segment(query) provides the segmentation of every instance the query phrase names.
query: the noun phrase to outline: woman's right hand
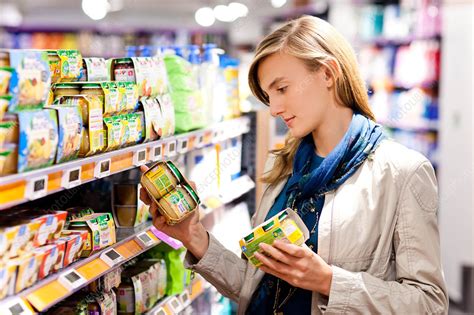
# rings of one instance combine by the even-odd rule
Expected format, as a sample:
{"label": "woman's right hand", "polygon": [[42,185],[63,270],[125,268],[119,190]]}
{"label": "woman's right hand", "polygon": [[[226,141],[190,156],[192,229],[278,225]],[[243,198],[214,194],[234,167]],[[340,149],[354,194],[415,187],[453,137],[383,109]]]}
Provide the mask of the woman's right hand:
{"label": "woman's right hand", "polygon": [[[165,218],[161,215],[155,202],[151,199],[146,190],[142,187],[140,191],[140,197],[141,201],[150,206],[150,213],[152,216],[154,226],[160,231],[182,242],[183,244],[198,260],[202,258],[206,252],[209,244],[209,237],[204,227],[199,220],[199,208],[182,221],[174,225],[168,225]],[[142,165],[140,168],[142,172],[148,171],[148,166]],[[193,186],[194,182],[190,184]]]}

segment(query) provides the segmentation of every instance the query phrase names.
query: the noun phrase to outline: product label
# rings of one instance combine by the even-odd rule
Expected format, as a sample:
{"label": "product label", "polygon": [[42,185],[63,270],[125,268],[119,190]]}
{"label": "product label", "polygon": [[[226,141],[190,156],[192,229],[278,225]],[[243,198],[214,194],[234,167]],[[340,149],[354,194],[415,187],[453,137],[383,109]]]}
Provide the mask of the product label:
{"label": "product label", "polygon": [[149,178],[150,181],[152,181],[158,191],[160,195],[164,195],[174,189],[173,183],[168,174],[163,167],[157,167],[147,172],[145,176]]}
{"label": "product label", "polygon": [[87,81],[91,82],[96,81],[104,81],[108,80],[108,74],[106,62],[104,58],[85,58],[84,60],[86,64],[87,70]]}
{"label": "product label", "polygon": [[134,298],[135,292],[133,288],[131,287],[127,287],[125,288],[119,288],[118,290],[118,294],[117,298],[119,311],[121,313],[133,313],[135,310]]}
{"label": "product label", "polygon": [[163,197],[173,208],[174,209],[179,211],[179,214],[183,215],[192,210],[193,210],[193,208],[191,204],[190,205],[183,193],[179,190],[173,190],[168,194]]}

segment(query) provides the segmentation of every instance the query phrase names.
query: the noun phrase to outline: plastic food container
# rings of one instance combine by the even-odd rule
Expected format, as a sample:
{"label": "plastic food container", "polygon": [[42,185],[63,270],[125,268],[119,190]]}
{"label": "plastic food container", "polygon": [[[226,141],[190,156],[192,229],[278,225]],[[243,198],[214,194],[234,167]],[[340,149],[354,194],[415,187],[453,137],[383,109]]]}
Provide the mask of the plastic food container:
{"label": "plastic food container", "polygon": [[137,206],[135,205],[115,205],[113,210],[115,211],[114,216],[117,220],[116,224],[120,227],[134,227],[137,213]]}
{"label": "plastic food container", "polygon": [[183,181],[183,177],[181,173],[171,161],[165,162],[158,162],[143,174],[141,179],[141,183],[150,194],[156,199],[162,198],[165,195],[173,190],[179,183],[179,182]]}
{"label": "plastic food container", "polygon": [[180,222],[197,209],[200,202],[199,197],[181,173],[171,161],[165,162],[158,162],[143,174],[141,178],[141,183],[152,199],[158,206],[158,210],[167,219],[167,224],[172,225]]}
{"label": "plastic food container", "polygon": [[114,187],[114,203],[118,205],[136,205],[138,192],[137,191],[137,185],[135,184],[125,184],[119,183],[121,184],[115,184]]}

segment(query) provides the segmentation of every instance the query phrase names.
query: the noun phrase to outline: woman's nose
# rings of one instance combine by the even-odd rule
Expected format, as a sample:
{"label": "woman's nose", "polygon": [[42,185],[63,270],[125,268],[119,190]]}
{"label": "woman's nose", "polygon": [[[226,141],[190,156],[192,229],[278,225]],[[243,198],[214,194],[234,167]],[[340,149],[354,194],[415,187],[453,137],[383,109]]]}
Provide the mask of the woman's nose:
{"label": "woman's nose", "polygon": [[277,101],[270,101],[270,112],[273,117],[276,117],[281,115],[284,111],[284,107],[282,103]]}

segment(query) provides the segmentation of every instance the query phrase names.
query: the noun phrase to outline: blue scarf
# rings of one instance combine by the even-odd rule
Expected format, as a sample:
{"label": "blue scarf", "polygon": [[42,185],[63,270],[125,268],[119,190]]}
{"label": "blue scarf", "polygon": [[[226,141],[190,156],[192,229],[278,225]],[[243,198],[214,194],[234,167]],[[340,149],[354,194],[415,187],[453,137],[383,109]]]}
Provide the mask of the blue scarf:
{"label": "blue scarf", "polygon": [[335,189],[344,183],[357,169],[365,160],[369,154],[375,150],[379,144],[385,137],[381,126],[375,123],[361,114],[355,113],[352,118],[349,128],[342,140],[339,143],[323,161],[320,166],[311,172],[307,173],[308,161],[308,157],[314,155],[314,142],[311,135],[304,138],[299,146],[294,159],[292,176],[288,179],[287,202],[287,207],[299,209],[308,209],[315,206],[315,200],[327,192]]}

